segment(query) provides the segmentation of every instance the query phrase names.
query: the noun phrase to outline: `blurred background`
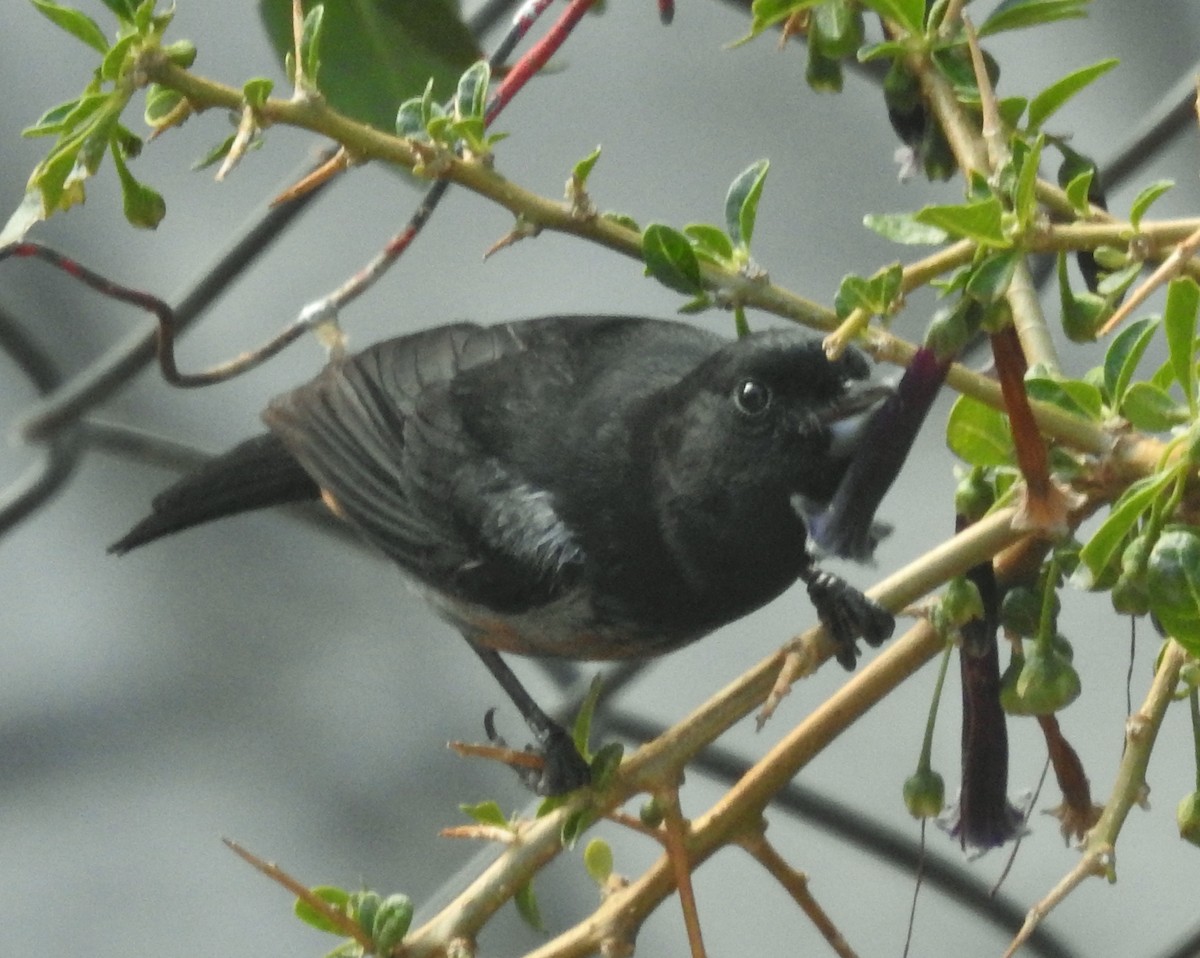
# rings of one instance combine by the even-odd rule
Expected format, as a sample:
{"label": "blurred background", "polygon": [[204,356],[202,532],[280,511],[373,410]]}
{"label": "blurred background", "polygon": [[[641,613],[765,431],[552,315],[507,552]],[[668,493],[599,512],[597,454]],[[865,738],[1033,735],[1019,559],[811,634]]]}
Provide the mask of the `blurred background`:
{"label": "blurred background", "polygon": [[[420,905],[462,886],[480,849],[436,834],[464,820],[457,803],[496,798],[507,813],[531,802],[508,771],[448,753],[446,739],[480,739],[483,709],[497,704],[502,731],[524,742],[519,719],[461,640],[403,587],[390,564],[281,512],[243,517],[170,539],[119,560],[104,553],[175,473],[135,457],[90,451],[58,494],[8,534],[0,548],[0,885],[6,889],[0,955],[320,955],[335,943],[294,920],[287,895],[229,854],[219,839],[229,835],[308,882],[406,892]],[[499,170],[523,186],[557,197],[573,164],[601,143],[604,152],[588,186],[597,205],[649,222],[720,221],[727,183],[758,157],[772,162],[755,238],[756,257],[780,284],[828,304],[842,276],[909,256],[861,227],[862,215],[956,200],[962,183],[897,182],[893,136],[876,86],[851,75],[841,96],[816,95],[805,86],[803,46],[777,51],[772,35],[732,51],[725,45],[747,32],[746,10],[717,0],[681,0],[673,26],[663,28],[651,0],[618,0],[577,29],[550,74],[532,83],[500,118]],[[454,189],[418,242],[375,290],[342,315],[353,346],[458,318],[489,322],[557,311],[673,315],[681,301],[629,260],[550,233],[482,261],[482,253],[512,226],[507,213]],[[169,215],[154,234],[126,227],[110,168],[90,184],[88,203],[31,234],[119,281],[172,298],[188,287],[322,144],[280,128],[224,184],[188,168],[231,128],[213,112],[150,145],[134,170],[166,195]],[[1065,108],[1053,126],[1103,165],[1190,87],[1200,44],[1200,6],[1190,0],[1094,0],[1089,18],[1002,36],[988,44],[1003,66],[1002,94],[1029,94],[1069,71],[1112,55],[1124,64]],[[1150,771],[1152,814],[1134,810],[1119,844],[1119,885],[1089,882],[1051,916],[1046,954],[1163,956],[1194,951],[1200,853],[1177,838],[1173,806],[1195,783],[1186,710],[1170,711]],[[256,345],[360,266],[410,215],[419,195],[409,182],[371,165],[342,178],[206,314],[180,345],[180,366],[191,371]],[[807,804],[860,816],[910,850],[919,833],[899,797],[916,760],[934,675],[930,668],[887,699],[797,778]],[[887,863],[852,835],[781,808],[770,813],[771,836],[862,955],[900,953],[914,884],[911,868]],[[211,453],[255,432],[266,400],[316,373],[324,356],[308,339],[248,376],[206,390],[175,391],[148,368],[96,412],[96,420],[140,427]],[[27,4],[13,4],[0,37],[0,210],[14,209],[48,142],[21,140],[18,131],[87,83],[90,57]],[[793,590],[759,613],[644,670],[615,702],[624,725],[674,722],[814,620],[803,590]],[[1086,689],[1061,720],[1104,801],[1121,751],[1130,632],[1104,598],[1068,592],[1061,628],[1073,642]],[[33,261],[0,265],[0,308],[17,317],[67,380],[149,321]],[[782,891],[741,852],[725,851],[696,873],[700,912],[711,954],[792,954],[825,947]],[[897,527],[872,568],[838,568],[864,588],[952,533],[953,462],[940,433],[946,398],[880,513]],[[198,44],[197,72],[236,85],[264,73],[285,84],[253,4],[228,0],[182,1],[171,34]],[[919,902],[914,955],[998,954],[1012,932],[931,887]],[[1143,165],[1108,196],[1119,216],[1140,187],[1161,176],[1179,181],[1153,214],[1193,216],[1198,206],[1195,122],[1183,121],[1179,137],[1134,149]],[[1003,893],[1019,916],[1078,860],[1038,810]],[[846,677],[832,666],[796,688],[761,734],[747,719],[719,744],[752,762]],[[596,892],[576,856],[566,855],[536,885],[548,930],[564,929],[594,905]],[[1045,749],[1033,721],[1010,722],[1013,798],[1037,785]],[[931,831],[931,854],[960,870],[956,886],[988,888],[1002,872],[1008,849],[968,862],[950,837]],[[934,760],[952,790],[958,780],[957,682],[951,669]],[[678,903],[670,901],[647,923],[638,944],[643,955],[685,953]],[[9,359],[0,355],[0,409],[10,425],[34,405],[38,391]],[[545,940],[508,912],[484,934],[482,954],[519,954]],[[647,840],[604,826],[620,871],[633,876],[658,855]],[[696,769],[683,794],[685,813],[700,814],[724,789],[719,776]],[[1158,641],[1141,626],[1131,673],[1134,704],[1143,698]],[[0,483],[15,482],[43,453],[14,443],[0,457]],[[530,662],[515,665],[543,701],[561,700],[560,685]],[[918,299],[897,321],[903,336],[920,338],[930,307]],[[1072,347],[1063,354],[1073,375],[1098,363],[1099,350]],[[695,320],[731,331],[731,319],[714,311]],[[108,28],[102,3],[77,1]],[[1038,809],[1059,802],[1048,782]],[[994,3],[970,7],[979,22]]]}

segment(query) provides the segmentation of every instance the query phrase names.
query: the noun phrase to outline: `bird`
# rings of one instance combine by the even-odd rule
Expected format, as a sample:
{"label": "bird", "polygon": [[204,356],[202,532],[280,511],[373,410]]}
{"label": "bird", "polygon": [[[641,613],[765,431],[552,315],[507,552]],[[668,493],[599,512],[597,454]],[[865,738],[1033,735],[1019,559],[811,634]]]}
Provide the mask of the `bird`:
{"label": "bird", "polygon": [[491,325],[456,322],[381,341],[355,354],[334,356],[313,380],[270,401],[262,417],[268,430],[203,463],[153,499],[150,513],[109,548],[116,555],[210,520],[272,505],[317,499],[399,566],[405,578],[466,640],[522,714],[544,762],[525,774],[527,785],[541,795],[561,795],[590,783],[590,770],[565,729],[538,706],[502,657],[502,653],[596,661],[649,658],[683,646],[759,608],[800,579],[836,645],[839,663],[854,668],[859,638],[878,646],[894,631],[893,615],[840,578],[818,567],[805,522],[831,500],[853,456],[865,421],[890,390],[871,381],[868,361],[854,348],[830,361],[815,338],[796,328],[768,329],[732,339],[684,322],[631,316],[555,315]]}

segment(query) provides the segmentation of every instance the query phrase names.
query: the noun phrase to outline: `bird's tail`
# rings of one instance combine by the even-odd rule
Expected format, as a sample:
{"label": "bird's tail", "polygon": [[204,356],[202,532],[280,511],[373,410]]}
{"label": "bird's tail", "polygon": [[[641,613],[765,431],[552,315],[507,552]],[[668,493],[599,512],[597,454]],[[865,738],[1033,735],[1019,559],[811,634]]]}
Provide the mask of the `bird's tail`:
{"label": "bird's tail", "polygon": [[154,499],[151,513],[108,549],[110,553],[122,554],[156,539],[212,520],[263,507],[320,498],[320,489],[274,434],[267,433],[243,442],[225,454],[215,457],[185,476]]}

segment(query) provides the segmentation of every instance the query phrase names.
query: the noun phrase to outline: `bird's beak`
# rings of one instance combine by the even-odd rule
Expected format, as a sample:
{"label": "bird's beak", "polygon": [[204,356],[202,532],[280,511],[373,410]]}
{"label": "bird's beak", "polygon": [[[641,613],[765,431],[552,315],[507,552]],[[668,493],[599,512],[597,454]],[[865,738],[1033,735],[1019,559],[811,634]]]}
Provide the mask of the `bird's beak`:
{"label": "bird's beak", "polygon": [[888,398],[894,394],[894,388],[886,384],[874,383],[852,383],[845,394],[818,414],[819,421],[829,429],[831,437],[830,453],[837,458],[847,457],[854,451],[873,412]]}

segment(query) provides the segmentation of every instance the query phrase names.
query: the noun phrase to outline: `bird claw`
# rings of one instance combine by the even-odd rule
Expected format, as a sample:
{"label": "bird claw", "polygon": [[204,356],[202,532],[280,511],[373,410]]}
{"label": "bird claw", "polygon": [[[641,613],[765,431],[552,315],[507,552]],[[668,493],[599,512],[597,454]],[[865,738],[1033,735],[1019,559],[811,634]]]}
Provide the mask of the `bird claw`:
{"label": "bird claw", "polygon": [[815,570],[806,580],[808,593],[820,620],[837,646],[836,659],[846,670],[854,670],[859,652],[856,641],[860,637],[875,648],[892,635],[895,627],[895,617],[887,610],[837,576],[821,570]]}
{"label": "bird claw", "polygon": [[[547,719],[547,725],[535,727],[531,722],[531,728],[538,741],[537,746],[526,746],[524,753],[540,760],[535,764],[511,764],[524,786],[539,796],[550,797],[562,795],[591,784],[590,766],[579,753],[571,736],[561,725]],[[493,708],[485,714],[484,725],[489,743],[498,748],[509,749],[508,743],[495,730]]]}

